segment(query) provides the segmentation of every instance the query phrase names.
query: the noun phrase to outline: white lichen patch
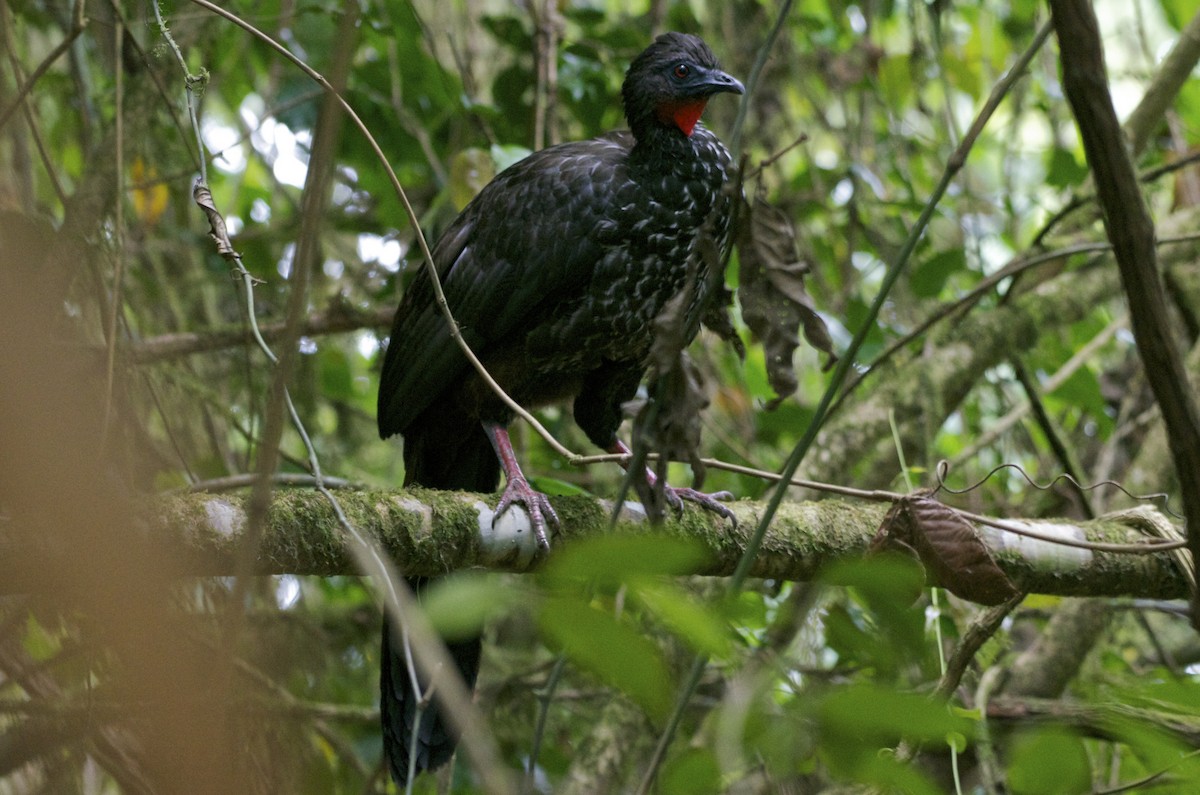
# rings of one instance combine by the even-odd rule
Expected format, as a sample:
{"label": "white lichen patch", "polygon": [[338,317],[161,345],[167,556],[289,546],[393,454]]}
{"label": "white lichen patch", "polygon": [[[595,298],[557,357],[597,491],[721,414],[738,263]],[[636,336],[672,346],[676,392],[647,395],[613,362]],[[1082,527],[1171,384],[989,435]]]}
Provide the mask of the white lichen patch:
{"label": "white lichen patch", "polygon": [[[642,523],[648,521],[648,517],[645,507],[639,503],[631,501],[623,502],[617,520],[635,523]],[[599,502],[603,508],[606,516],[612,515],[613,502],[602,498]]]}
{"label": "white lichen patch", "polygon": [[423,536],[432,533],[433,517],[432,507],[418,500],[405,497],[403,498],[394,498],[393,502],[395,506],[404,511],[420,515],[420,524],[413,536]]}
{"label": "white lichen patch", "polygon": [[207,500],[204,504],[207,523],[212,532],[224,538],[234,538],[242,535],[246,522],[246,515],[240,507],[218,498]]}
{"label": "white lichen patch", "polygon": [[528,569],[538,552],[538,545],[528,513],[518,506],[511,508],[498,517],[490,506],[476,499],[471,506],[477,511],[482,562],[502,565],[520,570]]}
{"label": "white lichen patch", "polygon": [[1014,552],[1040,569],[1047,571],[1070,571],[1082,568],[1090,564],[1094,553],[1089,549],[1058,543],[1057,539],[1086,542],[1087,538],[1083,529],[1075,525],[1011,520],[1007,520],[1006,524],[1029,531],[1042,538],[1023,535],[985,525],[982,530],[985,541],[994,552]]}

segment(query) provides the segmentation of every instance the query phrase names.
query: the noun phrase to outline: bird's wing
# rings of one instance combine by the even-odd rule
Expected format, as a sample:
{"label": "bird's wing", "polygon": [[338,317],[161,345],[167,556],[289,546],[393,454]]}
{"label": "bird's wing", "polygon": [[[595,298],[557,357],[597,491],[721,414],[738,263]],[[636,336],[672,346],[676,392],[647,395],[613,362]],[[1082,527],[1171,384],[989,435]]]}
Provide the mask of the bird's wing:
{"label": "bird's wing", "polygon": [[[481,191],[440,238],[433,252],[446,299],[466,341],[479,356],[536,322],[540,311],[548,311],[573,292],[584,288],[612,235],[611,213],[629,184],[625,168],[630,139],[622,136],[607,137],[560,145],[537,152],[506,170]],[[396,316],[381,375],[378,410],[379,429],[382,437],[401,433],[471,367],[452,338],[443,315],[436,304],[426,270],[422,269],[406,292]]]}

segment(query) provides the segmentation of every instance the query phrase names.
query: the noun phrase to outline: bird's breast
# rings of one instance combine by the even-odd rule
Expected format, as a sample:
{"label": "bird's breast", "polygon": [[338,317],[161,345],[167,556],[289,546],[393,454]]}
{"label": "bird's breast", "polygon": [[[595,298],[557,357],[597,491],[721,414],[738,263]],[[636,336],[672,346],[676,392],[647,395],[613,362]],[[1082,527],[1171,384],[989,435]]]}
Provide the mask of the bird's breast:
{"label": "bird's breast", "polygon": [[[653,322],[671,299],[690,288],[689,318],[696,319],[707,292],[709,264],[701,253],[701,242],[707,235],[713,245],[702,247],[706,251],[723,252],[728,238],[728,200],[723,192],[726,175],[723,161],[692,163],[632,179],[615,193],[608,212],[598,221],[594,231],[604,250],[588,277],[585,289],[563,301],[526,339],[530,357],[568,369],[573,363],[587,369],[600,361],[643,361],[653,341]],[[688,328],[695,329],[699,323],[689,321]]]}

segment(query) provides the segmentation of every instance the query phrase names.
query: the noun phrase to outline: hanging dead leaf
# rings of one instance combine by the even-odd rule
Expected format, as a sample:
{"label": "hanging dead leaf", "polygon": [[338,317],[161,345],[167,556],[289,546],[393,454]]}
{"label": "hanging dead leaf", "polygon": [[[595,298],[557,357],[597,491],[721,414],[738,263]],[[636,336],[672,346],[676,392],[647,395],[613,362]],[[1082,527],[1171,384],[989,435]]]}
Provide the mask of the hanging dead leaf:
{"label": "hanging dead leaf", "polygon": [[898,548],[914,553],[932,576],[931,581],[962,598],[985,605],[997,605],[1019,594],[1018,590],[997,563],[972,524],[951,508],[939,502],[925,489],[897,501],[885,516],[870,546],[871,553]]}
{"label": "hanging dead leaf", "polygon": [[741,198],[735,237],[739,252],[740,272],[739,302],[744,320],[764,347],[768,379],[777,396],[766,408],[773,409],[797,388],[797,381],[793,365],[793,354],[799,343],[797,328],[803,326],[805,337],[809,344],[828,355],[826,369],[836,362],[829,333],[804,286],[803,279],[808,270],[807,264],[795,255],[795,233],[789,218],[781,211],[756,196],[753,205]]}
{"label": "hanging dead leaf", "polygon": [[703,326],[731,345],[741,360],[745,361],[746,351],[744,343],[737,333],[729,313],[732,304],[733,294],[723,282],[717,285],[716,291],[710,300],[709,305],[702,319]]}
{"label": "hanging dead leaf", "polygon": [[210,237],[215,243],[217,250],[217,254],[228,260],[238,258],[237,253],[230,240],[227,226],[222,216],[215,206],[211,191],[205,183],[198,178],[193,185],[193,200],[205,214],[209,222],[210,228]]}

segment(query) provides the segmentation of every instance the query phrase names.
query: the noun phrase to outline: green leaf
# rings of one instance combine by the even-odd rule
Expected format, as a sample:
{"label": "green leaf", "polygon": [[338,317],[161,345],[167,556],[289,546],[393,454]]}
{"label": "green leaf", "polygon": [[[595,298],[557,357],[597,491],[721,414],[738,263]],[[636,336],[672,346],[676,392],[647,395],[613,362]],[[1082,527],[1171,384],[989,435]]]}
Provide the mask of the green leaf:
{"label": "green leaf", "polygon": [[545,583],[552,586],[572,585],[581,580],[590,581],[595,580],[620,583],[635,575],[665,574],[674,575],[693,573],[706,561],[706,553],[698,543],[690,540],[652,535],[613,535],[590,538],[565,545],[550,559],[540,575]]}
{"label": "green leaf", "polygon": [[344,350],[328,346],[323,346],[318,357],[321,387],[323,394],[331,399],[350,402],[355,398],[355,392],[352,374],[349,360]]}
{"label": "green leaf", "polygon": [[911,273],[909,282],[914,294],[921,298],[933,298],[938,296],[948,280],[953,274],[966,268],[965,256],[961,247],[938,252],[916,264]]}
{"label": "green leaf", "polygon": [[27,617],[25,634],[22,640],[22,644],[25,651],[34,661],[45,662],[58,653],[62,645],[32,614]]}
{"label": "green leaf", "polygon": [[640,578],[634,585],[633,590],[637,599],[696,650],[711,657],[728,660],[733,647],[733,638],[726,622],[718,615],[695,601],[693,596],[671,583],[660,579]]}
{"label": "green leaf", "polygon": [[501,145],[497,144],[492,146],[490,150],[491,156],[495,164],[495,168],[497,173],[501,172],[511,166],[527,157],[531,154],[531,150],[526,147],[518,145]]}
{"label": "green leaf", "polygon": [[[868,331],[858,357],[859,361],[868,362],[874,359],[882,350],[891,333],[886,336],[877,319]],[[869,305],[856,295],[849,301],[844,314],[843,322],[847,330],[855,334],[863,324],[869,312]]]}
{"label": "green leaf", "polygon": [[461,211],[497,173],[497,166],[494,157],[483,149],[476,147],[468,147],[454,154],[450,162],[450,172],[447,187],[450,199],[456,210]]}
{"label": "green leaf", "polygon": [[483,17],[481,21],[483,25],[498,41],[506,44],[518,52],[531,52],[533,47],[532,39],[523,21],[515,16],[488,15]]}
{"label": "green leaf", "polygon": [[896,106],[905,106],[912,95],[913,86],[912,81],[912,63],[910,58],[906,56],[891,56],[882,58],[879,64],[879,81],[885,95],[890,102]]}
{"label": "green leaf", "polygon": [[890,793],[904,793],[908,795],[944,795],[944,791],[932,783],[929,779],[910,763],[898,761],[893,755],[886,753],[876,753],[859,756],[853,768],[847,772],[852,779],[864,784],[873,785],[883,791]]}
{"label": "green leaf", "polygon": [[767,366],[763,348],[757,344],[747,348],[747,354],[745,364],[742,370],[741,379],[751,396],[758,400],[767,401],[775,397],[775,393],[767,378]]}
{"label": "green leaf", "polygon": [[907,612],[920,597],[925,587],[923,570],[915,560],[898,555],[880,554],[868,558],[843,560],[826,567],[821,577],[822,581],[856,588],[872,608],[886,611],[890,613]]}
{"label": "green leaf", "polygon": [[668,666],[658,648],[640,632],[578,598],[560,596],[546,599],[538,612],[538,620],[549,644],[558,647],[579,667],[590,672],[605,683],[624,692],[656,720],[664,719],[670,708],[674,690]]}
{"label": "green leaf", "polygon": [[895,654],[891,648],[885,644],[878,644],[876,636],[859,626],[844,605],[836,604],[828,609],[823,619],[826,646],[838,655],[839,662],[844,665],[857,666],[871,665],[875,667],[889,669],[893,667]]}
{"label": "green leaf", "polygon": [[656,791],[665,795],[699,795],[722,792],[720,769],[714,753],[706,748],[689,748],[679,755],[670,759],[664,766],[658,780]]}
{"label": "green leaf", "polygon": [[1087,175],[1088,171],[1086,164],[1079,161],[1072,152],[1061,148],[1054,148],[1051,153],[1046,168],[1046,181],[1048,185],[1058,188],[1070,187],[1080,184]]}
{"label": "green leaf", "polygon": [[1009,786],[1016,795],[1027,793],[1041,795],[1066,795],[1091,791],[1091,774],[1087,752],[1079,736],[1060,727],[1046,727],[1022,732],[1015,737],[1011,745],[1007,770]]}
{"label": "green leaf", "polygon": [[1062,402],[1065,407],[1077,416],[1079,411],[1084,411],[1098,420],[1106,416],[1106,406],[1098,377],[1092,369],[1085,366],[1077,369],[1052,392],[1048,396]]}
{"label": "green leaf", "polygon": [[506,612],[514,606],[527,601],[528,595],[503,576],[470,573],[453,575],[439,580],[422,591],[420,603],[429,621],[443,637],[451,640],[467,638],[477,634],[485,622]]}
{"label": "green leaf", "polygon": [[1195,14],[1196,9],[1194,0],[1160,0],[1159,4],[1168,23],[1176,30],[1182,30]]}
{"label": "green leaf", "polygon": [[827,738],[824,742],[846,741],[874,748],[892,747],[903,739],[920,742],[934,741],[941,742],[951,733],[967,738],[974,734],[974,723],[952,713],[945,704],[931,700],[922,694],[902,692],[872,684],[859,684],[832,690],[817,706],[817,719]]}
{"label": "green leaf", "polygon": [[983,720],[981,708],[969,709],[953,705],[949,705],[952,713],[960,717],[975,721]]}

